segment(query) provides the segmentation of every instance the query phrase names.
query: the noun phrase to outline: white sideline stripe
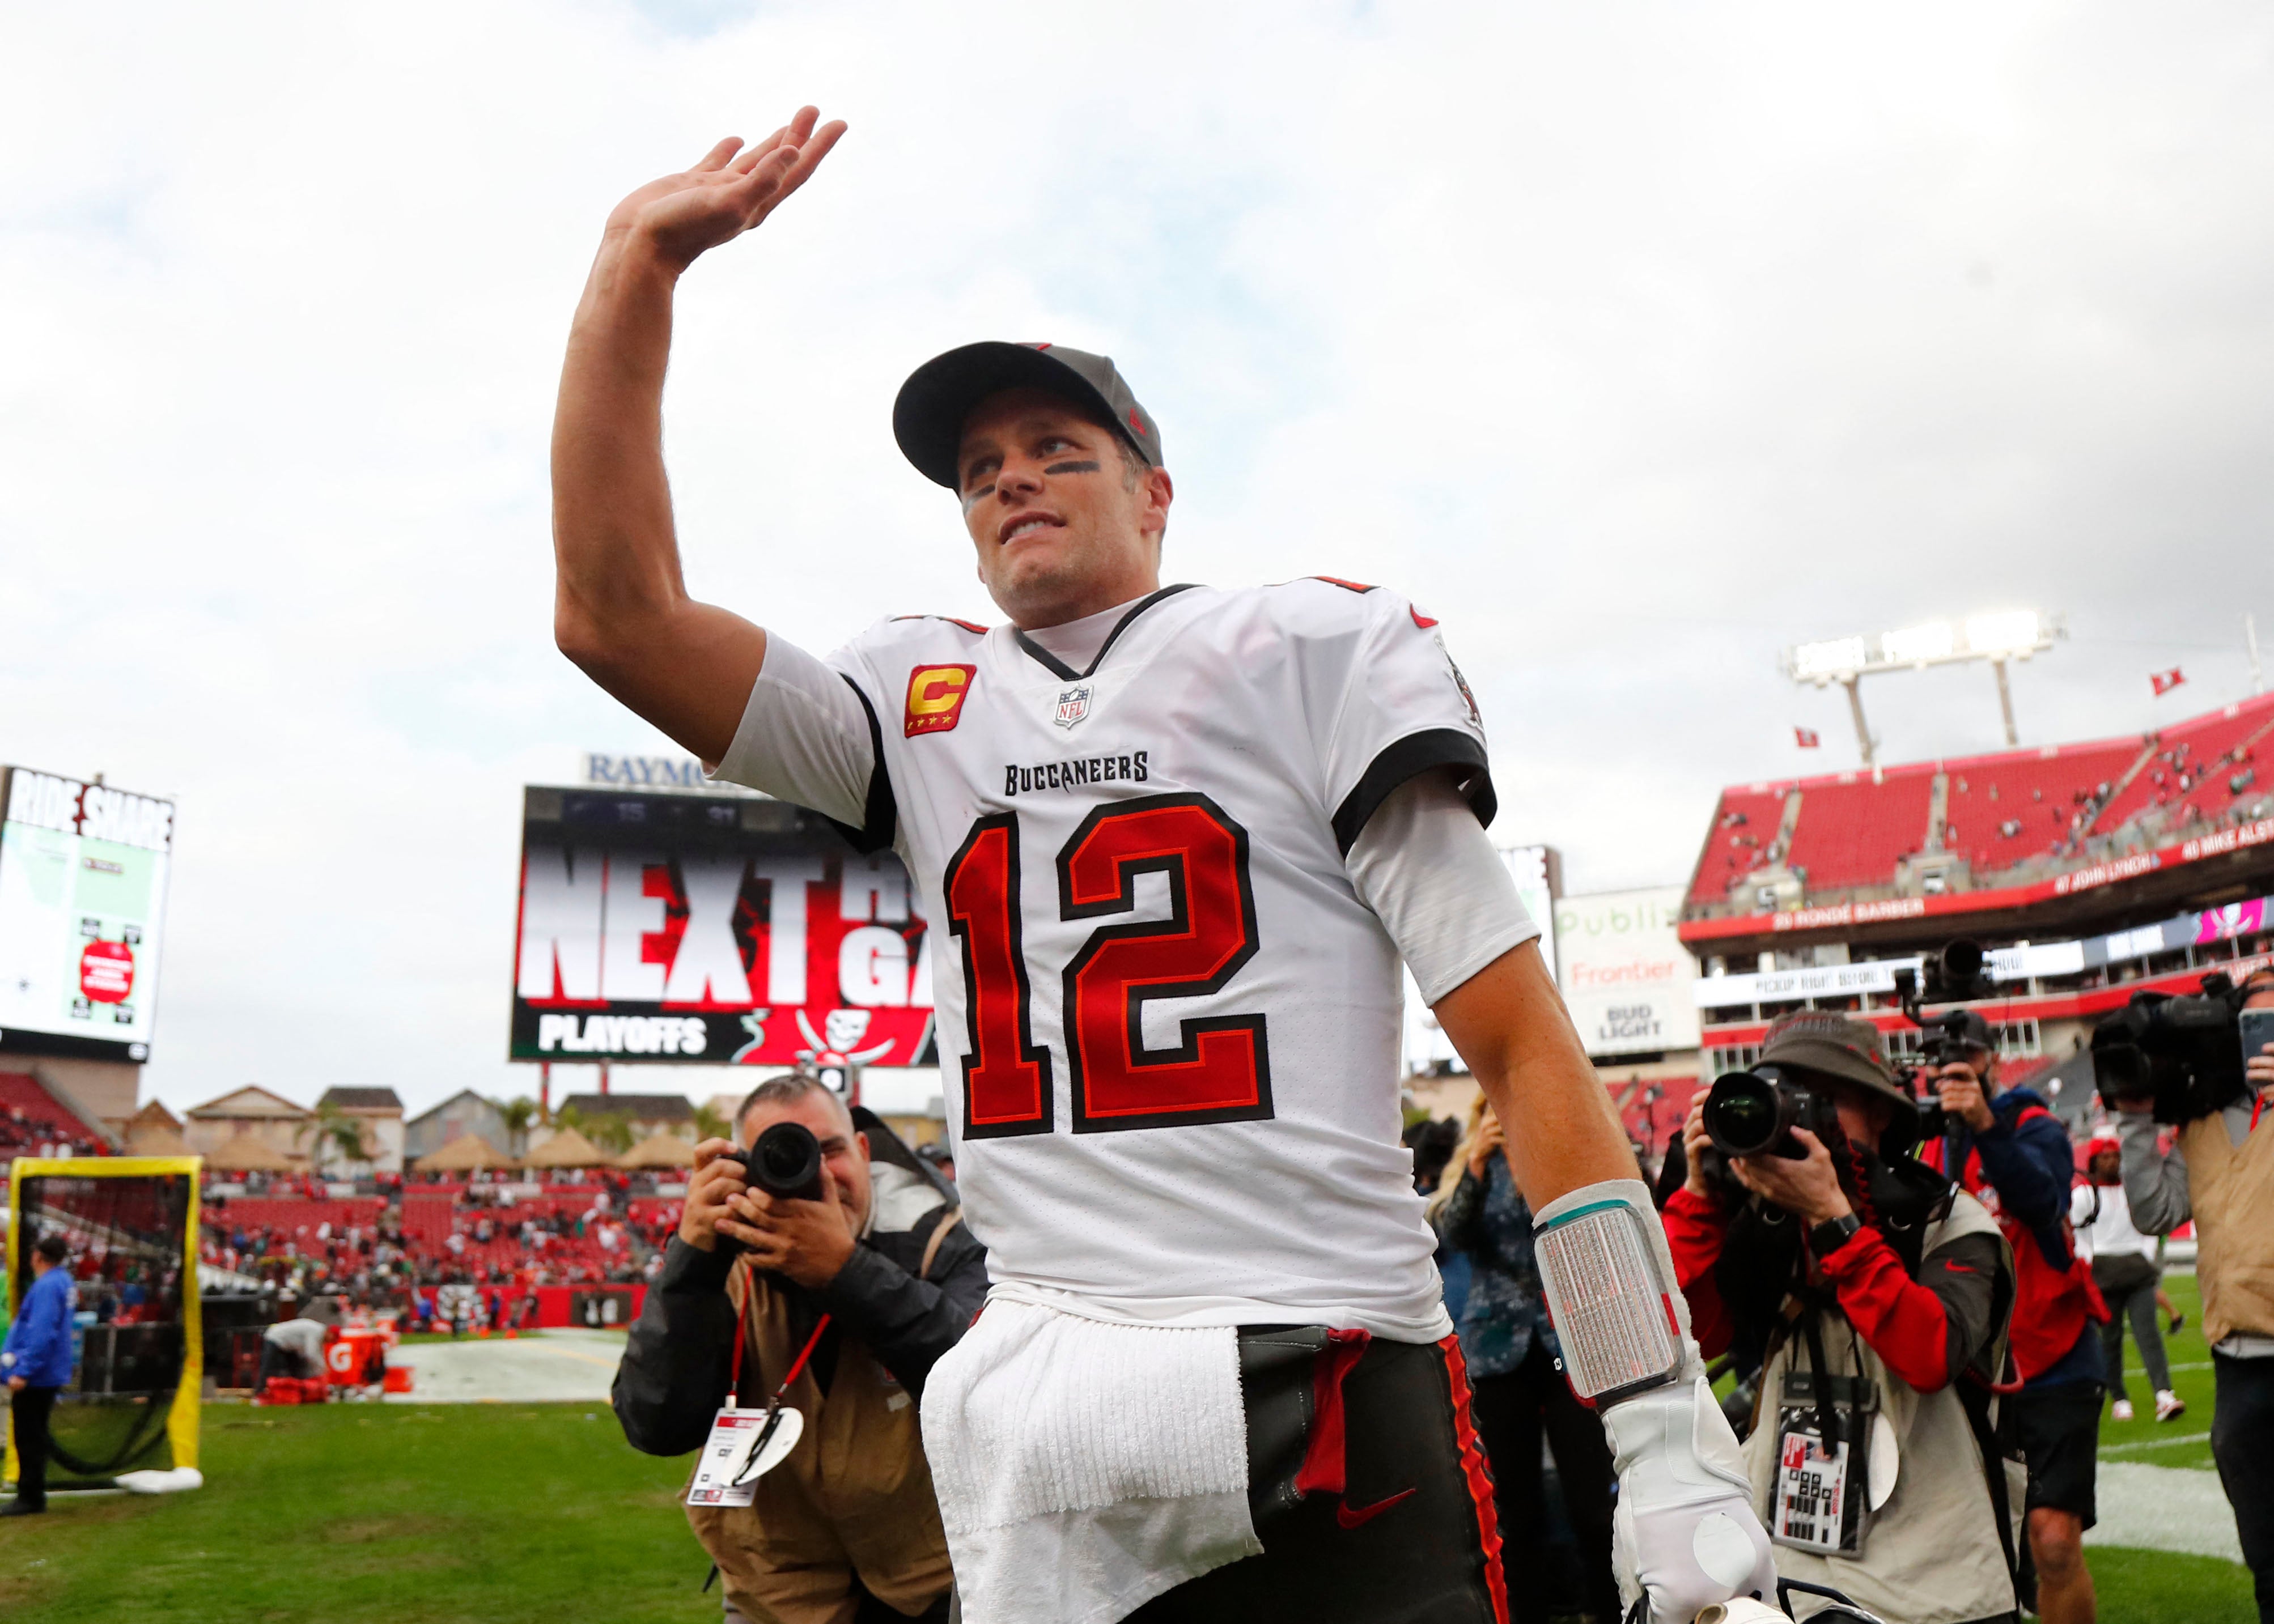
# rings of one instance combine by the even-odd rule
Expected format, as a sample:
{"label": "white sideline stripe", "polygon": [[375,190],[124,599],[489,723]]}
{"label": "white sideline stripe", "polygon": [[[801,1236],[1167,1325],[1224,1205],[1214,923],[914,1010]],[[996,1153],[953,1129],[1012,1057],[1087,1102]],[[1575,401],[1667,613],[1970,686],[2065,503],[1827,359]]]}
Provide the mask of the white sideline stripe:
{"label": "white sideline stripe", "polygon": [[2215,1472],[2126,1462],[2105,1462],[2099,1466],[2097,1494],[2100,1521],[2083,1536],[2085,1545],[2150,1549],[2242,1561],[2234,1515]]}
{"label": "white sideline stripe", "polygon": [[2127,1452],[2173,1447],[2207,1440],[2211,1434],[2207,1432],[2101,1446],[2098,1454],[2106,1456]]}

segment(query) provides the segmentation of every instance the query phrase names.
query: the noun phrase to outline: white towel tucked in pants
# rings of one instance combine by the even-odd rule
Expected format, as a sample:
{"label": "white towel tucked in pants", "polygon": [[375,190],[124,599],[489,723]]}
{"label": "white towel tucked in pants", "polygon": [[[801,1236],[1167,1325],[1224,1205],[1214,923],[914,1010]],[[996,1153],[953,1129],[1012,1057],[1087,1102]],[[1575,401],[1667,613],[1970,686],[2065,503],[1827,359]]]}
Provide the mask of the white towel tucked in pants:
{"label": "white towel tucked in pants", "polygon": [[1110,1624],[1179,1583],[1261,1550],[1247,1500],[1246,1430],[1234,1327],[1151,1327],[1105,1322],[998,1297],[928,1377],[921,1409],[924,1441],[968,1624]]}

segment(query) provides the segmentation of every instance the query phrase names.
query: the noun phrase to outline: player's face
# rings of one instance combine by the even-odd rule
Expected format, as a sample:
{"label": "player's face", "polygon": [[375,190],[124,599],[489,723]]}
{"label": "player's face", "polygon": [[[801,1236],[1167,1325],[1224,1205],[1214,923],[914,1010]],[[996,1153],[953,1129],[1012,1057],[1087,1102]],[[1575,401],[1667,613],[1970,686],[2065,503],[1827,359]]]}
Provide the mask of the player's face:
{"label": "player's face", "polygon": [[977,555],[978,573],[998,605],[1021,628],[1047,627],[1097,613],[1157,588],[1160,541],[1173,491],[1167,473],[1152,468],[1129,477],[1113,430],[1087,417],[1064,399],[1038,390],[1015,390],[990,396],[973,410],[965,422],[959,458],[960,495]]}

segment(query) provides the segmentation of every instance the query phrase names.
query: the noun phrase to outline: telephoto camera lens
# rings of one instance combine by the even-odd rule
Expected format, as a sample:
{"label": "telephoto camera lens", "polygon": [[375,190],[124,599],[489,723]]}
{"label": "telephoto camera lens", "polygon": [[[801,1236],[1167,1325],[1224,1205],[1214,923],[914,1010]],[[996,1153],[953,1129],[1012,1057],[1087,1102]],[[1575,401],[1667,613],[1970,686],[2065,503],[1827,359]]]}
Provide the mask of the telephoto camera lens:
{"label": "telephoto camera lens", "polygon": [[777,1199],[818,1200],[825,1197],[819,1144],[814,1134],[802,1124],[781,1121],[764,1130],[745,1158],[750,1184]]}
{"label": "telephoto camera lens", "polygon": [[1758,1071],[1726,1073],[1712,1084],[1702,1120],[1713,1147],[1727,1157],[1772,1154],[1802,1160],[1805,1154],[1789,1131],[1803,1118],[1807,1102],[1806,1091],[1770,1066]]}

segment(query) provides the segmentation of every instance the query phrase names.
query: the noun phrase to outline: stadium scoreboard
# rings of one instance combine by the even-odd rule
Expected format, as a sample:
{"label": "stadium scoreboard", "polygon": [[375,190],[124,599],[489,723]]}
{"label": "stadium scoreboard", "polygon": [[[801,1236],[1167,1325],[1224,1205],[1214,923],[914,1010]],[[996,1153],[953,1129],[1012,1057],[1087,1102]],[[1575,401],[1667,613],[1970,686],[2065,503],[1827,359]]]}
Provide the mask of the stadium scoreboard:
{"label": "stadium scoreboard", "polygon": [[0,1055],[11,1052],[141,1063],[148,1058],[174,832],[174,804],[166,800],[19,767],[0,767]]}
{"label": "stadium scoreboard", "polygon": [[931,939],[915,887],[893,853],[858,853],[836,824],[809,810],[763,797],[534,786],[526,789],[508,1057],[516,1061],[791,1065],[803,1054],[827,1063],[872,1066],[917,1064],[932,1037]]}

